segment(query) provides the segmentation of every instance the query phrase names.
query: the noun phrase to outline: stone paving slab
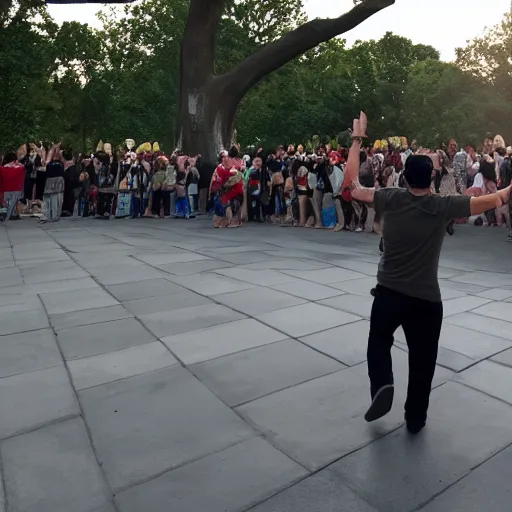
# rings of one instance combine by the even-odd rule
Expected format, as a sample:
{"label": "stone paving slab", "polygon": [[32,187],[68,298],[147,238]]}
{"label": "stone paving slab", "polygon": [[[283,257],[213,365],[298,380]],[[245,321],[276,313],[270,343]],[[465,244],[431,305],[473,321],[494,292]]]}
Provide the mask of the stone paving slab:
{"label": "stone paving slab", "polygon": [[455,378],[457,381],[499,399],[512,405],[512,395],[510,391],[512,388],[512,368],[490,361],[482,361],[476,365],[458,374]]}
{"label": "stone paving slab", "polygon": [[283,332],[292,337],[300,337],[304,336],[356,321],[361,317],[348,313],[340,312],[328,307],[312,303],[305,304],[258,315],[256,318],[272,327]]}
{"label": "stone paving slab", "polygon": [[54,334],[51,329],[44,329],[40,330],[3,336],[0,337],[0,378],[7,377],[13,375],[60,365],[62,364],[62,359],[60,355]]}
{"label": "stone paving slab", "polygon": [[85,326],[76,327],[69,329],[63,329],[57,332],[57,338],[65,358],[69,360],[96,355],[150,343],[155,341],[155,337],[142,326],[138,321],[133,318],[125,319]]}
{"label": "stone paving slab", "polygon": [[253,319],[244,319],[230,322],[200,330],[196,330],[172,336],[162,338],[162,340],[177,357],[186,364],[193,364],[224,356],[245,350],[284,340],[287,336]]}
{"label": "stone paving slab", "polygon": [[501,301],[509,299],[512,297],[512,290],[509,290],[497,288],[493,288],[476,294],[477,296],[485,298],[496,301]]}
{"label": "stone paving slab", "polygon": [[215,295],[215,301],[219,302],[236,310],[252,316],[280,309],[305,303],[306,300],[295,297],[286,293],[271,289],[260,287],[256,287],[251,289],[219,295]]}
{"label": "stone paving slab", "polygon": [[368,277],[361,273],[335,267],[316,270],[302,271],[297,270],[285,271],[285,273],[298,278],[317,283],[328,285],[332,283]]}
{"label": "stone paving slab", "polygon": [[338,310],[352,313],[364,318],[369,319],[371,315],[371,311],[373,303],[373,297],[369,295],[365,296],[345,294],[343,295],[320,301],[318,303]]}
{"label": "stone paving slab", "polygon": [[139,255],[135,257],[141,261],[151,265],[176,264],[183,262],[186,263],[196,261],[207,260],[211,259],[206,256],[183,250],[174,249],[164,253],[156,254]]}
{"label": "stone paving slab", "polygon": [[97,452],[112,488],[116,491],[156,475],[166,470],[227,447],[254,435],[253,430],[184,368],[177,366],[78,392]]}
{"label": "stone paving slab", "polygon": [[343,281],[335,283],[328,283],[329,287],[337,289],[349,294],[370,297],[370,290],[376,286],[377,282],[375,277],[365,277],[367,278],[356,279],[347,281]]}
{"label": "stone paving slab", "polygon": [[33,429],[52,421],[78,415],[79,409],[67,373],[62,365],[54,368],[44,369],[0,379],[0,439]]}
{"label": "stone paving slab", "polygon": [[390,512],[411,512],[454,483],[472,469],[512,442],[512,433],[509,427],[512,415],[510,406],[456,383],[446,383],[432,393],[428,424],[424,431],[416,437],[410,436],[402,428],[378,441],[378,445],[366,447],[334,464],[331,468],[338,475],[354,490],[362,495],[379,510]]}
{"label": "stone paving slab", "polygon": [[336,474],[327,469],[320,472],[298,483],[286,490],[265,501],[251,510],[251,512],[380,512],[349,489]]}
{"label": "stone paving slab", "polygon": [[171,295],[166,295],[128,301],[123,303],[123,306],[133,314],[139,316],[175,310],[194,306],[198,306],[213,303],[210,299],[185,289],[179,293],[175,293]]}
{"label": "stone paving slab", "polygon": [[484,291],[491,286],[482,286],[465,283],[455,282],[448,279],[439,279],[439,283],[442,289],[444,287],[451,289],[460,291],[471,294],[475,294]]}
{"label": "stone paving slab", "polygon": [[255,285],[264,286],[278,285],[280,284],[291,283],[297,280],[296,278],[276,270],[269,269],[264,271],[256,270],[251,270],[239,268],[231,268],[225,269],[216,270],[215,273],[221,275],[244,282],[250,283]]}
{"label": "stone paving slab", "polygon": [[510,477],[510,469],[512,462],[512,449],[509,447],[493,457],[484,464],[476,468],[467,476],[455,484],[423,508],[420,512],[502,512],[510,509],[510,504],[512,500],[512,483]]}
{"label": "stone paving slab", "polygon": [[89,277],[89,275],[74,262],[60,261],[55,262],[49,262],[38,264],[37,263],[32,266],[22,267],[22,271],[23,279],[26,284],[43,283],[71,279],[75,279]]}
{"label": "stone paving slab", "polygon": [[450,278],[451,281],[456,282],[469,284],[482,286],[490,288],[505,286],[512,286],[512,277],[508,274],[491,272],[489,271],[484,272],[478,271],[471,271],[471,272]]}
{"label": "stone paving slab", "polygon": [[198,274],[185,276],[168,276],[168,279],[190,290],[205,296],[213,296],[252,288],[257,285],[251,283],[239,281],[211,273],[202,273]]}
{"label": "stone paving slab", "polygon": [[91,271],[91,274],[101,283],[106,286],[126,283],[131,282],[142,282],[154,279],[165,278],[167,274],[157,269],[146,265],[140,264],[137,266],[130,266],[125,270],[120,266],[112,270],[106,271]]}
{"label": "stone paving slab", "polygon": [[[314,470],[337,459],[366,444],[375,440],[403,423],[403,409],[407,378],[407,355],[402,351],[394,349],[393,354],[395,381],[395,406],[389,415],[380,422],[373,424],[365,424],[363,417],[369,405],[370,398],[366,365],[360,365],[342,370],[334,374],[319,378],[256,400],[236,408],[239,413],[269,436],[273,443],[294,459],[298,461],[309,469]],[[433,385],[438,385],[451,377],[451,372],[438,367]]]}
{"label": "stone paving slab", "polygon": [[23,281],[22,276],[18,268],[4,268],[0,270],[0,287],[6,287],[11,286],[22,285]]}
{"label": "stone paving slab", "polygon": [[232,263],[216,260],[207,259],[205,260],[182,262],[179,265],[175,264],[170,264],[158,265],[158,268],[171,274],[182,276],[187,275],[191,275],[214,270],[231,267]]}
{"label": "stone paving slab", "polygon": [[464,296],[466,297],[461,297],[443,301],[443,316],[444,318],[468,311],[473,310],[491,301],[490,300],[478,297],[470,296]]}
{"label": "stone paving slab", "polygon": [[362,261],[355,261],[344,259],[334,259],[330,261],[334,265],[350,270],[364,274],[368,276],[377,276],[377,267],[375,264]]}
{"label": "stone paving slab", "polygon": [[34,432],[3,441],[0,445],[3,463],[8,503],[10,511],[37,512],[90,512],[96,510],[107,512],[114,512],[111,496],[93,453],[82,419],[77,418],[60,423],[47,426]]}
{"label": "stone paving slab", "polygon": [[80,390],[156,370],[172,366],[179,363],[161,342],[156,342],[108,353],[70,361],[68,365],[76,389]]}
{"label": "stone paving slab", "polygon": [[504,302],[490,302],[478,308],[473,310],[473,314],[474,313],[495,319],[499,320],[503,320],[507,321],[512,322],[512,303]]}
{"label": "stone paving slab", "polygon": [[336,290],[327,286],[305,281],[295,281],[295,282],[273,286],[271,287],[275,290],[278,290],[294,296],[313,301],[325,299],[344,294],[341,290]]}
{"label": "stone paving slab", "polygon": [[348,366],[353,366],[367,360],[367,344],[369,333],[369,321],[357,321],[352,323],[308,336],[300,338],[300,340],[315,349],[334,358]]}
{"label": "stone paving slab", "polygon": [[50,327],[46,314],[42,308],[39,309],[15,311],[0,311],[0,336],[43,329]]}
{"label": "stone paving slab", "polygon": [[139,316],[140,319],[147,328],[158,337],[164,337],[196,330],[221,324],[245,318],[244,315],[224,306],[216,304],[203,304],[205,305],[194,306],[168,311],[153,313]]}
{"label": "stone paving slab", "polygon": [[78,294],[76,290],[53,293],[41,293],[40,297],[44,304],[49,315],[51,315],[74,312],[75,311],[86,310],[111,306],[119,305],[118,301],[98,286],[95,288],[89,288],[82,290]]}
{"label": "stone paving slab", "polygon": [[[484,359],[503,351],[512,346],[512,342],[507,340],[468,329],[443,322],[440,339],[440,346],[453,352],[461,354],[473,360],[479,360]],[[406,343],[405,335],[401,327],[395,332],[395,338],[401,342]]]}
{"label": "stone paving slab", "polygon": [[305,259],[279,258],[269,257],[270,253],[267,253],[266,260],[258,262],[239,265],[239,268],[264,271],[269,269],[282,270],[313,270],[332,267],[328,262],[317,261],[312,259]]}
{"label": "stone paving slab", "polygon": [[125,283],[117,285],[107,286],[107,290],[118,300],[122,302],[127,301],[174,294],[184,291],[183,288],[162,278],[157,279],[151,279],[146,281],[131,283]]}
{"label": "stone paving slab", "polygon": [[273,392],[343,369],[343,365],[317,352],[294,340],[285,340],[279,342],[248,350],[190,366],[191,371],[218,396],[226,403],[231,406],[235,406]]}
{"label": "stone paving slab", "polygon": [[281,488],[306,475],[307,471],[260,438],[254,438],[238,444],[221,452],[213,454],[167,473],[156,479],[121,493],[115,498],[121,512],[160,512],[167,509],[176,512],[207,511],[212,512],[241,511],[261,501]]}
{"label": "stone paving slab", "polygon": [[491,360],[512,368],[512,349],[509,349],[491,358]]}
{"label": "stone paving slab", "polygon": [[512,340],[512,333],[511,324],[507,321],[495,319],[490,320],[488,317],[482,316],[472,312],[459,314],[446,318],[444,323],[455,325],[476,331],[481,333],[503,338],[508,340]]}
{"label": "stone paving slab", "polygon": [[56,330],[95,324],[100,323],[129,318],[133,316],[124,306],[117,305],[86,310],[82,310],[52,315],[49,316],[52,327]]}

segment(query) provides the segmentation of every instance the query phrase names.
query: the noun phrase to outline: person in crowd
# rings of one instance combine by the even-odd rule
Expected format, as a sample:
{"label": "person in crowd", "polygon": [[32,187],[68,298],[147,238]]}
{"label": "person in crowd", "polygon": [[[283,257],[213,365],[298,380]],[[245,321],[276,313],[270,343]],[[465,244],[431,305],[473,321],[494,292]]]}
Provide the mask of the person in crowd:
{"label": "person in crowd", "polygon": [[26,174],[24,165],[19,161],[16,152],[6,152],[3,158],[2,164],[0,167],[0,194],[3,198],[3,202],[6,210],[3,222],[10,220],[19,219],[16,209],[19,202],[23,195]]}
{"label": "person in crowd", "polygon": [[63,196],[65,183],[64,178],[64,166],[62,162],[62,153],[60,148],[61,144],[59,143],[52,146],[48,153],[46,161],[46,178],[43,197],[43,215],[39,222],[56,222],[60,220],[62,210]]}
{"label": "person in crowd", "polygon": [[296,184],[296,190],[298,201],[298,209],[299,227],[306,227],[307,219],[307,213],[309,200],[308,195],[308,168],[306,167],[307,163],[301,158],[296,159],[292,168],[292,173],[297,177],[295,178]]}
{"label": "person in crowd", "polygon": [[186,183],[187,193],[191,215],[195,215],[198,209],[198,198],[199,190],[198,186],[200,178],[199,172],[197,168],[197,157],[190,157],[188,160],[189,164]]}
{"label": "person in crowd", "polygon": [[76,204],[81,190],[80,173],[75,163],[74,157],[71,149],[66,149],[62,151],[62,156],[64,168],[64,190],[62,210],[62,217],[68,217],[73,215],[75,210],[75,204]]}
{"label": "person in crowd", "polygon": [[131,203],[130,215],[132,219],[140,218],[144,217],[145,207],[144,198],[148,188],[150,178],[149,173],[146,167],[143,163],[143,154],[137,154],[135,163],[130,170],[130,178],[128,181],[128,188],[132,194]]}
{"label": "person in crowd", "polygon": [[198,214],[203,215],[207,213],[208,209],[208,193],[210,184],[215,168],[213,165],[204,159],[199,155],[196,163],[199,173],[199,182],[198,186],[199,190],[199,197]]}
{"label": "person in crowd", "polygon": [[[483,161],[480,166],[479,171],[475,176],[473,186],[465,191],[467,196],[476,197],[495,194],[497,191],[497,181],[494,164],[488,161]],[[497,221],[496,208],[491,208],[473,219],[475,226],[497,226]]]}
{"label": "person in crowd", "polygon": [[244,198],[244,181],[243,177],[245,170],[244,163],[239,154],[239,148],[235,145],[230,150],[225,158],[223,158],[223,164],[217,168],[217,175],[221,182],[222,188],[221,200],[225,210],[226,219],[228,228],[235,228],[241,226],[242,222],[242,209]]}
{"label": "person in crowd", "polygon": [[275,224],[280,224],[284,218],[286,210],[284,195],[284,187],[285,177],[282,170],[284,170],[282,161],[277,158],[269,157],[269,161],[267,163],[267,170],[271,173],[269,193],[270,194],[271,222]]}
{"label": "person in crowd", "polygon": [[246,171],[244,178],[246,182],[246,197],[248,209],[248,222],[262,222],[262,214],[260,197],[261,193],[262,185],[261,186],[263,169],[262,168],[263,163],[261,157],[255,157],[252,162],[252,166],[248,169]]}
{"label": "person in crowd", "polygon": [[178,169],[176,175],[175,192],[176,190],[175,209],[174,217],[181,219],[189,219],[191,215],[189,200],[187,195],[186,184],[188,171],[190,164],[187,158],[182,156],[177,158]]}
{"label": "person in crowd", "polygon": [[[512,182],[512,148],[510,145],[507,149],[507,153],[500,170],[500,179],[497,187],[501,190],[508,187]],[[502,208],[500,213],[505,219],[509,232],[507,237],[508,241],[512,241],[512,201]]]}
{"label": "person in crowd", "polygon": [[171,168],[169,161],[166,156],[160,156],[155,159],[154,171],[151,188],[153,192],[152,211],[155,218],[170,218],[170,204],[171,186],[173,188]]}
{"label": "person in crowd", "polygon": [[126,150],[123,156],[121,153],[119,160],[120,160],[119,171],[116,179],[117,201],[115,217],[118,218],[125,218],[130,216],[132,195],[129,189],[129,185],[130,183],[132,166],[136,159],[136,155],[129,150]]}
{"label": "person in crowd", "polygon": [[223,228],[227,226],[225,207],[222,201],[223,178],[220,176],[224,176],[230,171],[227,169],[228,161],[228,155],[227,151],[222,151],[219,156],[219,163],[212,176],[209,189],[209,197],[212,203],[214,213],[213,220],[213,228]]}
{"label": "person in crowd", "polygon": [[113,206],[115,191],[115,187],[114,187],[117,171],[116,164],[112,163],[109,155],[102,151],[99,151],[94,155],[93,162],[96,178],[96,183],[98,195],[97,202],[96,218],[109,219],[113,216]]}

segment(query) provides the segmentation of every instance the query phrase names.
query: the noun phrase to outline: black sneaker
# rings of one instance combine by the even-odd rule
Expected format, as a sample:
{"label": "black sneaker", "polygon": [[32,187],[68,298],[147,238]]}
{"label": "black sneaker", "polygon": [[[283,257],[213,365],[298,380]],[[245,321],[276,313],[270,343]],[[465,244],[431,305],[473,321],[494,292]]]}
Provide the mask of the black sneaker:
{"label": "black sneaker", "polygon": [[364,417],[367,422],[372,422],[386,415],[391,409],[393,403],[394,393],[394,386],[391,384],[382,387],[378,390],[373,399],[372,403],[369,408]]}
{"label": "black sneaker", "polygon": [[408,432],[412,435],[416,435],[426,426],[426,422],[425,420],[407,419],[407,414],[405,414],[406,427]]}

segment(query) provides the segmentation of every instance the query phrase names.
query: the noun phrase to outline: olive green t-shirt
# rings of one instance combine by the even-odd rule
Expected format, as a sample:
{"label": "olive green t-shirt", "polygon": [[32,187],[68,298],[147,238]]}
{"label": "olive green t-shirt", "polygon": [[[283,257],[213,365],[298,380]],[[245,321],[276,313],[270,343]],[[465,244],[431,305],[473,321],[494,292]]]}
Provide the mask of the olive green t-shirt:
{"label": "olive green t-shirt", "polygon": [[442,197],[433,195],[415,196],[406,189],[396,188],[386,188],[375,191],[374,209],[383,221],[384,252],[379,265],[377,277],[378,284],[409,296],[440,303],[441,297],[438,281],[438,263],[447,225],[452,219],[470,217],[470,196],[452,196]]}

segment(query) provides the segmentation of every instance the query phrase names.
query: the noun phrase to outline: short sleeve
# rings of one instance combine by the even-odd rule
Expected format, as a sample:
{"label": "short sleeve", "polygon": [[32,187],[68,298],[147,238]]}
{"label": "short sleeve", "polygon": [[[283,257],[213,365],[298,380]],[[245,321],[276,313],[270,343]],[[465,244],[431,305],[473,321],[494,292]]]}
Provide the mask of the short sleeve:
{"label": "short sleeve", "polygon": [[373,201],[375,211],[377,215],[382,215],[389,207],[389,201],[392,194],[401,189],[393,188],[383,188],[375,190],[374,197],[374,203]]}
{"label": "short sleeve", "polygon": [[470,210],[470,205],[471,197],[462,195],[464,196],[448,196],[441,199],[444,201],[444,213],[447,220],[469,217],[471,215]]}

